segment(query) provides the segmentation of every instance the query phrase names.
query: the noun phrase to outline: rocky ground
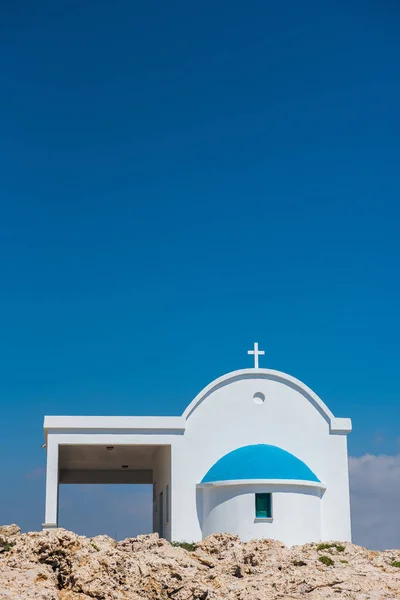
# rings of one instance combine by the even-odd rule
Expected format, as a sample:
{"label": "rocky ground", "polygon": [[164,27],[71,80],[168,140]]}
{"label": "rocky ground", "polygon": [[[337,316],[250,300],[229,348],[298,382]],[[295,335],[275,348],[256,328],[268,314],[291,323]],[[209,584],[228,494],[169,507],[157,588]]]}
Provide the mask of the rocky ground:
{"label": "rocky ground", "polygon": [[17,525],[0,527],[0,600],[141,600],[252,600],[308,598],[312,600],[317,598],[400,599],[400,550],[374,552],[349,543],[313,544],[289,548],[274,540],[257,540],[242,544],[236,536],[224,534],[213,535],[192,548],[175,547],[155,534],[125,540],[117,542],[107,536],[99,536],[89,539],[61,529],[51,531],[20,534]]}

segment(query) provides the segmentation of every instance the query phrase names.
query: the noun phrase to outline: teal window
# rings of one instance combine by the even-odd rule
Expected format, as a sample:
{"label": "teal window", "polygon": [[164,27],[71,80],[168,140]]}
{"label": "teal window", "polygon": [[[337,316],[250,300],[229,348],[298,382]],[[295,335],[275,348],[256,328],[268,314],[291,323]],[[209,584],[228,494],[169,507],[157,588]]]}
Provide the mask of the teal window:
{"label": "teal window", "polygon": [[263,519],[268,518],[272,518],[272,497],[271,493],[256,493],[255,496],[255,508],[256,518]]}

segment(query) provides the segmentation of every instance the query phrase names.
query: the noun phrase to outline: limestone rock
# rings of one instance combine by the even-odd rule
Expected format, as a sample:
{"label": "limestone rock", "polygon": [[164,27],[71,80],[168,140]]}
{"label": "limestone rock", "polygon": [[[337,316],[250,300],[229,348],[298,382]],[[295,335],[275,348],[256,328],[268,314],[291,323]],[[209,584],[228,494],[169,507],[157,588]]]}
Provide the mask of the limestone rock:
{"label": "limestone rock", "polygon": [[197,544],[192,552],[175,546],[153,534],[116,542],[108,536],[97,536],[91,539],[60,529],[18,535],[20,529],[13,525],[14,529],[0,528],[0,600],[239,600],[285,600],[307,597],[311,600],[332,598],[339,599],[375,600],[400,598],[400,550],[373,552],[349,543],[310,544],[289,548],[277,541],[266,539],[242,543],[236,536],[225,534],[214,535]]}
{"label": "limestone rock", "polygon": [[20,534],[21,530],[19,526],[15,524],[9,524],[11,525],[6,525],[0,526],[0,536],[12,536]]}

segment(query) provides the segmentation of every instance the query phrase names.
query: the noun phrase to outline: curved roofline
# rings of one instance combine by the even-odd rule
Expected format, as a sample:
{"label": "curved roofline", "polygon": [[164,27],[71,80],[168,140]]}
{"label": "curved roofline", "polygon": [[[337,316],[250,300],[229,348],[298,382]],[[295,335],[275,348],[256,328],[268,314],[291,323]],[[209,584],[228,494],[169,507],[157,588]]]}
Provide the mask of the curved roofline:
{"label": "curved roofline", "polygon": [[309,387],[299,380],[285,373],[276,370],[257,368],[248,368],[230,372],[216,379],[207,385],[193,400],[187,407],[182,416],[186,421],[200,404],[214,391],[219,388],[229,384],[233,381],[247,378],[252,379],[261,378],[272,379],[286,384],[303,394],[321,414],[329,424],[331,433],[349,433],[351,430],[351,420],[346,418],[336,418],[323,401]]}

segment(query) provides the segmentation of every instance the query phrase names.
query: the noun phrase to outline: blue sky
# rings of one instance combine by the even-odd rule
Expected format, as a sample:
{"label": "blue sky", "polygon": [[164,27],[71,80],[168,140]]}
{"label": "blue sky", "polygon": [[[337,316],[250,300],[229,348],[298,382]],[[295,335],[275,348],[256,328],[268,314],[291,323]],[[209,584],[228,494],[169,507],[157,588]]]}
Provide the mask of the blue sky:
{"label": "blue sky", "polygon": [[[43,476],[42,423],[44,414],[180,414],[198,391],[219,374],[252,364],[245,353],[256,339],[267,352],[261,366],[283,370],[303,380],[319,394],[337,416],[351,416],[355,428],[348,441],[351,456],[384,455],[396,460],[399,454],[399,320],[400,76],[399,7],[395,2],[287,1],[138,3],[125,0],[16,1],[1,7],[0,30],[0,399],[2,411],[1,470],[9,491],[0,500],[0,521],[16,521],[28,529],[38,528],[43,519]],[[61,508],[65,524],[85,531],[86,517],[78,512],[78,490],[63,490]],[[146,491],[103,490],[91,533],[102,524],[121,494],[146,495]],[[84,490],[94,502],[94,490]]]}

